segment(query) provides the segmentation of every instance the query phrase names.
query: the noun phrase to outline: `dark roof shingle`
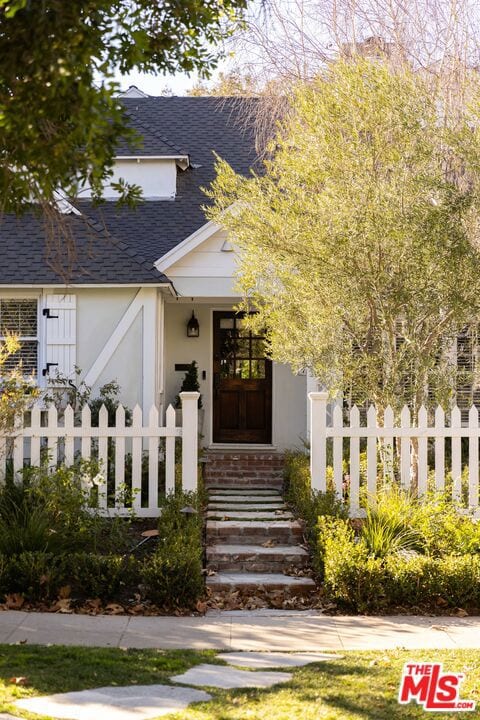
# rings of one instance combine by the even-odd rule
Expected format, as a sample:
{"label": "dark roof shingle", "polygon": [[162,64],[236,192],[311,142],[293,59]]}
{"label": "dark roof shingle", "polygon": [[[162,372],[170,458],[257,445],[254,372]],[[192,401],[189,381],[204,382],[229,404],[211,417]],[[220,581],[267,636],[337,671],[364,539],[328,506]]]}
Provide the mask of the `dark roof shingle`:
{"label": "dark roof shingle", "polygon": [[[144,137],[142,150],[120,145],[117,154],[160,155],[189,154],[192,165],[185,171],[179,169],[177,175],[177,194],[175,200],[141,201],[136,208],[120,207],[115,202],[104,202],[97,207],[84,200],[74,204],[85,216],[67,215],[62,218],[76,242],[77,258],[68,270],[70,283],[100,283],[104,284],[165,282],[166,278],[154,269],[154,262],[207,222],[202,209],[208,200],[200,188],[208,186],[214,178],[215,153],[229,162],[236,172],[247,174],[257,161],[253,131],[244,128],[240,120],[243,113],[242,102],[238,98],[222,99],[211,97],[149,97],[122,99],[133,126]],[[44,222],[32,212],[18,218],[6,214],[0,218],[0,244],[2,259],[0,267],[0,284],[30,284],[61,283],[65,280],[54,269],[59,258],[51,262],[46,251],[46,231]]]}

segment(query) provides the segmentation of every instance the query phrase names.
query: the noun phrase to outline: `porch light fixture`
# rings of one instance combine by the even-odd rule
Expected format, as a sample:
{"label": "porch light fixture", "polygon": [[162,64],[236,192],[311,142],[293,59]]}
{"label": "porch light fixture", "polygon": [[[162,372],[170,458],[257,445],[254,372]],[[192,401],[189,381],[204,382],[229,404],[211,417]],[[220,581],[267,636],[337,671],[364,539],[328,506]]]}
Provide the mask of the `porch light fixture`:
{"label": "porch light fixture", "polygon": [[194,314],[194,311],[192,311],[192,315],[187,325],[187,337],[195,338],[199,338],[199,323]]}

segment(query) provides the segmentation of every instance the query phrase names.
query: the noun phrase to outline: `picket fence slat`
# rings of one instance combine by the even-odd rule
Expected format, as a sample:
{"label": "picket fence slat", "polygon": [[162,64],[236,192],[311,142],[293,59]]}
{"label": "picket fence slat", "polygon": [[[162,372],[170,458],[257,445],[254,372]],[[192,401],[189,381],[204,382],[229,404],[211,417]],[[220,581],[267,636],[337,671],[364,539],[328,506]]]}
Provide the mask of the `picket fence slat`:
{"label": "picket fence slat", "polygon": [[[452,474],[451,498],[461,511],[467,506],[471,511],[480,513],[479,483],[480,425],[478,409],[473,407],[469,410],[467,425],[462,426],[462,411],[455,405],[447,415],[441,406],[436,407],[431,425],[427,409],[423,405],[413,418],[408,407],[404,406],[396,418],[392,407],[385,408],[383,415],[383,426],[379,425],[378,410],[372,404],[362,416],[356,405],[344,413],[337,402],[328,422],[328,397],[326,393],[317,392],[308,394],[312,405],[310,430],[312,489],[321,490],[326,486],[326,470],[325,463],[327,443],[333,438],[333,474],[336,493],[348,503],[351,517],[364,516],[368,505],[374,505],[376,496],[381,486],[396,480],[403,489],[415,492],[421,500],[429,490],[445,491],[447,474]],[[344,437],[349,440],[349,477],[346,483],[343,475],[343,447]],[[365,446],[366,466],[361,455]]]}
{"label": "picket fence slat", "polygon": [[[66,406],[61,418],[55,406],[32,408],[29,425],[22,425],[19,420],[11,432],[0,435],[0,484],[4,483],[8,473],[12,472],[15,480],[19,482],[24,465],[38,466],[44,459],[51,470],[55,469],[59,463],[70,466],[79,460],[98,462],[99,472],[97,478],[91,478],[87,470],[81,477],[82,488],[89,494],[98,493],[98,507],[103,514],[129,515],[133,511],[140,517],[155,517],[159,515],[159,492],[164,483],[160,481],[164,471],[165,493],[175,492],[175,445],[177,437],[182,443],[182,489],[196,490],[198,454],[197,415],[198,393],[180,393],[184,413],[182,426],[177,427],[175,411],[171,405],[167,408],[165,425],[160,424],[161,415],[156,407],[150,408],[146,422],[141,408],[137,405],[132,412],[132,423],[127,427],[125,409],[120,405],[116,411],[114,425],[109,425],[108,409],[103,405],[98,411],[98,427],[92,427],[91,409],[86,405],[77,415],[70,406]],[[160,464],[160,441],[165,437],[165,449]],[[132,493],[131,508],[124,490],[129,487]],[[127,467],[131,469],[127,477]]]}
{"label": "picket fence slat", "polygon": [[411,446],[410,439],[411,435],[410,422],[410,411],[408,407],[404,406],[402,409],[400,417],[401,427],[407,430],[407,434],[400,440],[400,471],[401,485],[403,489],[408,490],[410,489],[410,460]]}
{"label": "picket fence slat", "polygon": [[[58,435],[49,435],[48,436],[47,448],[49,461],[49,467],[53,470],[57,467],[58,457],[58,438],[62,436]],[[51,406],[48,410],[48,429],[58,431],[58,413],[55,407]]]}
{"label": "picket fence slat", "polygon": [[[156,509],[158,506],[158,464],[159,438],[158,437],[150,437],[148,441],[148,456],[149,460],[148,473],[148,492],[149,504],[152,509]],[[159,421],[158,410],[153,405],[149,414],[149,425],[152,429],[158,427]]]}
{"label": "picket fence slat", "polygon": [[[478,437],[469,437],[469,495],[468,500],[470,508],[478,508],[479,502],[479,441]],[[469,414],[469,428],[478,428],[479,422],[478,411],[476,407],[471,407]]]}
{"label": "picket fence slat", "polygon": [[[359,495],[360,491],[360,444],[359,437],[351,436],[350,441],[350,505],[351,511],[354,515],[360,508],[360,499]],[[359,409],[354,405],[350,413],[350,424],[353,429],[360,425],[360,416]]]}
{"label": "picket fence slat", "polygon": [[[445,443],[444,436],[440,435],[436,435],[435,444],[435,487],[437,491],[442,492],[445,487]],[[435,431],[441,433],[445,428],[445,413],[442,407],[438,406],[435,411]]]}
{"label": "picket fence slat", "polygon": [[[367,438],[367,492],[372,503],[376,502],[375,501],[377,470],[377,443],[376,438],[372,435]],[[367,426],[372,429],[377,427],[377,412],[375,406],[370,405],[367,412]]]}
{"label": "picket fence slat", "polygon": [[[339,497],[341,497],[343,492],[343,439],[336,433],[333,437],[333,469],[335,493]],[[341,429],[343,424],[342,409],[337,403],[333,410],[333,426],[334,430]]]}
{"label": "picket fence slat", "polygon": [[420,434],[418,438],[418,493],[419,497],[423,497],[427,493],[428,471],[428,439],[426,435],[428,423],[428,416],[427,409],[423,406],[421,406],[418,413],[418,429]]}
{"label": "picket fence slat", "polygon": [[[165,490],[167,494],[173,492],[175,488],[175,435],[167,435],[165,445]],[[166,412],[166,424],[168,429],[174,428],[175,424],[175,411],[172,405],[169,405]]]}
{"label": "picket fence slat", "polygon": [[99,412],[98,424],[101,434],[98,441],[98,460],[100,468],[99,476],[103,479],[97,484],[98,492],[98,505],[100,509],[106,510],[108,502],[107,493],[108,492],[107,481],[109,465],[108,450],[108,411],[103,404]]}
{"label": "picket fence slat", "polygon": [[116,409],[115,422],[115,429],[119,434],[115,436],[115,474],[114,478],[115,486],[115,495],[116,499],[120,497],[124,488],[125,476],[125,436],[121,433],[125,428],[125,409],[121,405]]}

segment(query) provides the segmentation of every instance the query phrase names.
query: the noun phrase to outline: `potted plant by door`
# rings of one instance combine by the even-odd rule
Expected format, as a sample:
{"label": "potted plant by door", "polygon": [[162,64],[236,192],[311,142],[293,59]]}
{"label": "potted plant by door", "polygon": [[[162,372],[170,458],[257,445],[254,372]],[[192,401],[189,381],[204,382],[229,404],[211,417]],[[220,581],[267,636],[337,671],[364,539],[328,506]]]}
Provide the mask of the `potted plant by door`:
{"label": "potted plant by door", "polygon": [[[198,377],[198,367],[196,361],[192,361],[189,365],[182,382],[180,392],[188,391],[189,392],[198,392],[200,388]],[[198,428],[200,434],[203,428],[204,412],[202,400],[202,396],[200,394],[198,401]],[[179,426],[182,424],[182,413],[180,395],[178,394],[175,399],[176,421],[176,425]]]}

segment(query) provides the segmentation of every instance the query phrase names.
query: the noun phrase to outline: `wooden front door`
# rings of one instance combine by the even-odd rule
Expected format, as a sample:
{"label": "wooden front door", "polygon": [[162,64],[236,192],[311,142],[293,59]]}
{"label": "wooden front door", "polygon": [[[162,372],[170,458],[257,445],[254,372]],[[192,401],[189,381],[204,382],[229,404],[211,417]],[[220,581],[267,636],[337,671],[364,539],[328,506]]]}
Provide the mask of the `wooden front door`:
{"label": "wooden front door", "polygon": [[213,441],[221,443],[271,443],[272,407],[272,363],[265,355],[265,338],[260,335],[254,335],[245,328],[244,314],[231,312],[214,312],[213,417]]}

